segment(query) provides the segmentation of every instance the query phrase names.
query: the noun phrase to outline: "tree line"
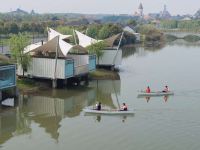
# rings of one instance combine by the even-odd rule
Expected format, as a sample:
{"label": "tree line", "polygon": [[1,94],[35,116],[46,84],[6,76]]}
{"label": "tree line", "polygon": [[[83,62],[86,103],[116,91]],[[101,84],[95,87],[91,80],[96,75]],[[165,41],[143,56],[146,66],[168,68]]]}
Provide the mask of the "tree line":
{"label": "tree line", "polygon": [[3,35],[16,34],[24,32],[31,33],[36,33],[45,34],[47,27],[53,27],[53,28],[63,24],[62,22],[56,21],[39,22],[19,22],[21,23],[13,22],[6,22],[0,21],[0,34]]}
{"label": "tree line", "polygon": [[160,28],[165,29],[177,29],[191,31],[200,31],[200,20],[178,20],[180,21],[176,20],[162,20],[160,23]]}

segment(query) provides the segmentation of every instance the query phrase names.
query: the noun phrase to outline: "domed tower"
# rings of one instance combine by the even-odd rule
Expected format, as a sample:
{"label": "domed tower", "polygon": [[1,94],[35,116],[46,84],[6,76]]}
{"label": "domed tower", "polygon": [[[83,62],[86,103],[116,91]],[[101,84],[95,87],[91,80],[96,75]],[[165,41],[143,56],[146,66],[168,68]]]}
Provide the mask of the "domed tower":
{"label": "domed tower", "polygon": [[138,9],[138,11],[141,18],[143,15],[143,6],[141,2]]}

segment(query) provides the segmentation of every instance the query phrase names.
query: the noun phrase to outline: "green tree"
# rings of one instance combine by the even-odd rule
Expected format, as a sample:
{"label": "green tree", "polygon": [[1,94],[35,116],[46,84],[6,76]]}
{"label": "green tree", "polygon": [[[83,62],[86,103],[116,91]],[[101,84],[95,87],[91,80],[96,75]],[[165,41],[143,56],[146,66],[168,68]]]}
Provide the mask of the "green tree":
{"label": "green tree", "polygon": [[119,25],[113,24],[111,26],[110,24],[109,30],[110,28],[110,33],[109,37],[110,37],[119,33],[122,33],[124,31],[122,29]]}
{"label": "green tree", "polygon": [[91,37],[96,39],[98,37],[99,31],[101,27],[101,25],[92,24],[94,25],[90,25],[87,30],[87,35]]}
{"label": "green tree", "polygon": [[119,26],[115,24],[107,24],[103,25],[104,26],[100,29],[99,33],[98,37],[99,35],[99,39],[105,39],[110,37],[114,35],[122,32],[122,28]]}
{"label": "green tree", "polygon": [[175,20],[162,20],[160,24],[161,28],[168,29],[176,29],[178,24],[179,23]]}
{"label": "green tree", "polygon": [[11,23],[10,25],[9,23],[8,30],[9,33],[17,34],[19,32],[19,28],[17,24],[15,23]]}
{"label": "green tree", "polygon": [[65,35],[73,35],[73,28],[68,26],[58,26],[56,29],[57,31]]}
{"label": "green tree", "polygon": [[21,32],[30,32],[31,28],[29,23],[24,23],[26,22],[22,23],[21,27],[20,31],[21,29]]}
{"label": "green tree", "polygon": [[20,33],[21,34],[15,35],[13,35],[10,39],[10,47],[12,58],[19,64],[17,65],[21,65],[23,72],[23,78],[24,76],[24,72],[27,71],[27,70],[30,65],[31,58],[29,54],[28,53],[24,53],[24,48],[29,44],[29,40],[27,36],[28,35],[24,35]]}
{"label": "green tree", "polygon": [[156,29],[153,25],[149,25],[149,24],[147,25],[143,25],[139,27],[139,33],[143,34],[144,36],[145,34],[145,41],[152,42],[157,41],[161,41],[163,38],[163,34],[160,30]]}
{"label": "green tree", "polygon": [[137,24],[136,20],[130,19],[127,21],[127,25],[136,26]]}
{"label": "green tree", "polygon": [[4,33],[3,29],[4,31],[4,23],[0,21],[0,34],[3,34]]}
{"label": "green tree", "polygon": [[91,45],[86,48],[88,49],[90,54],[96,54],[97,58],[97,64],[99,64],[99,60],[103,55],[104,54],[103,50],[104,50],[106,46],[104,42],[102,41],[103,42],[99,42]]}
{"label": "green tree", "polygon": [[109,37],[110,36],[110,32],[109,27],[108,25],[104,25],[100,30],[98,36],[100,39],[105,39]]}

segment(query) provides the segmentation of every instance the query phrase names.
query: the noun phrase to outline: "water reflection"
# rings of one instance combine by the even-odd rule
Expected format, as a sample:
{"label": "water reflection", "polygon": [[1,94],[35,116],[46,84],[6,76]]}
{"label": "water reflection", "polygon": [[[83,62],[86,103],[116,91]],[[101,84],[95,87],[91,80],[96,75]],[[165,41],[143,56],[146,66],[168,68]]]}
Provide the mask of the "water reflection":
{"label": "water reflection", "polygon": [[200,41],[194,42],[188,42],[183,39],[178,39],[172,42],[168,43],[168,45],[173,46],[183,46],[185,48],[186,47],[187,48],[191,47],[191,48],[195,47],[199,47],[200,45]]}
{"label": "water reflection", "polygon": [[136,50],[136,47],[134,46],[131,46],[127,47],[123,47],[122,50],[122,57],[125,58],[126,58],[135,54]]}
{"label": "water reflection", "polygon": [[28,118],[38,124],[39,124],[39,127],[44,128],[46,133],[50,134],[52,138],[56,140],[57,141],[59,137],[59,129],[61,126],[61,120],[67,117],[70,118],[74,117],[79,116],[83,108],[92,102],[95,98],[95,89],[93,88],[85,88],[87,89],[71,90],[55,90],[47,91],[40,93],[37,94],[39,95],[22,95],[20,99],[21,99],[22,103],[21,107],[22,111],[26,116]]}
{"label": "water reflection", "polygon": [[11,138],[11,137],[23,134],[26,134],[31,132],[31,130],[30,126],[31,122],[24,114],[19,108],[19,107],[15,108],[2,108],[0,112],[0,144],[2,144]]}
{"label": "water reflection", "polygon": [[[152,98],[153,100],[153,97],[144,97],[144,99],[145,99],[148,104]],[[169,98],[169,96],[164,96],[162,97],[165,103],[166,102],[167,102]],[[155,98],[155,97],[154,96],[154,98]]]}
{"label": "water reflection", "polygon": [[141,48],[141,45],[135,46],[134,45],[132,46],[123,47],[122,52],[122,57],[124,58],[128,58],[130,56],[136,55],[136,57],[142,57],[146,56],[149,52],[157,52],[161,50],[165,47],[165,43],[163,42],[156,46],[151,46],[143,45]]}
{"label": "water reflection", "polygon": [[92,82],[91,86],[95,87],[95,90],[96,96],[92,104],[91,104],[87,106],[95,105],[96,102],[101,102],[102,106],[104,107],[115,108],[119,107],[118,95],[120,95],[121,85],[121,81],[119,80],[110,80],[98,81],[99,80]]}
{"label": "water reflection", "polygon": [[[61,121],[66,118],[71,118],[75,117],[80,116],[83,108],[93,105],[97,101],[101,101],[103,105],[112,108],[116,108],[116,100],[115,95],[113,101],[113,95],[120,94],[120,88],[121,84],[120,79],[116,81],[97,81],[91,82],[90,87],[84,87],[67,89],[44,91],[40,92],[33,95],[20,95],[18,102],[16,107],[12,108],[1,109],[0,116],[0,144],[2,144],[14,136],[25,134],[31,134],[32,130],[31,124],[35,123],[39,125],[39,127],[44,128],[46,133],[48,133],[54,140],[58,141],[60,133],[59,132],[59,128],[62,126]],[[97,116],[96,119],[97,122],[101,122],[101,116]]]}
{"label": "water reflection", "polygon": [[[112,116],[98,115],[100,114],[94,115],[96,114],[92,115],[91,113],[90,117],[91,115],[94,119],[94,122],[99,123],[101,122],[104,117],[113,117],[117,118],[115,117],[119,118],[119,122],[120,120],[123,124],[124,123],[127,121],[127,117],[129,116],[125,115],[118,116],[114,116],[110,115]],[[134,115],[131,115],[132,118]]]}
{"label": "water reflection", "polygon": [[101,115],[97,115],[96,117],[96,121],[99,122],[101,121]]}
{"label": "water reflection", "polygon": [[16,115],[17,113],[15,109],[14,110],[12,109],[13,110],[8,110],[2,111],[1,109],[0,118],[0,144],[2,144],[10,138],[12,137],[13,132],[15,132],[17,128],[17,115]]}

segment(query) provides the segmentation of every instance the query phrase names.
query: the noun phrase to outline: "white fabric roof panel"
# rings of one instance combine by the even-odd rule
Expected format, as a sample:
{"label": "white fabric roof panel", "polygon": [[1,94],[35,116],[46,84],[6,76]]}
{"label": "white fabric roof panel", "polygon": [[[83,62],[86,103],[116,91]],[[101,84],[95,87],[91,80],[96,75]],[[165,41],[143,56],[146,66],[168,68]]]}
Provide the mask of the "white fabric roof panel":
{"label": "white fabric roof panel", "polygon": [[36,43],[29,45],[26,47],[25,46],[24,53],[26,53],[33,51],[32,50],[37,48],[41,46],[42,44],[43,43],[39,42],[37,43]]}
{"label": "white fabric roof panel", "polygon": [[83,34],[83,33],[80,32],[75,30],[76,33],[78,37],[79,41],[79,45],[81,45],[83,47],[87,47],[88,46],[99,42],[103,40],[97,40],[92,38],[88,36]]}
{"label": "white fabric roof panel", "polygon": [[[32,44],[26,47],[24,52],[26,53],[31,52],[41,51],[46,52],[55,52],[56,50],[58,38],[59,36],[55,37],[44,44],[42,46],[40,41],[40,43]],[[86,53],[88,51],[84,50],[86,49],[82,47],[81,46],[77,45],[74,46],[64,41],[60,38],[59,38],[58,53],[59,56],[62,57],[66,57],[70,50],[74,48],[79,49],[83,51],[83,49]]]}
{"label": "white fabric roof panel", "polygon": [[56,37],[56,36],[60,36],[61,39],[67,39],[73,35],[64,35],[50,28],[48,28],[48,41]]}
{"label": "white fabric roof panel", "polygon": [[74,47],[72,45],[66,42],[59,38],[59,47],[64,56],[67,56],[68,52]]}

